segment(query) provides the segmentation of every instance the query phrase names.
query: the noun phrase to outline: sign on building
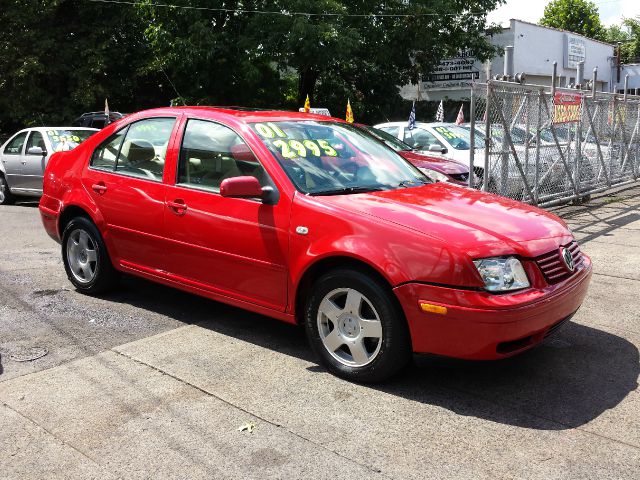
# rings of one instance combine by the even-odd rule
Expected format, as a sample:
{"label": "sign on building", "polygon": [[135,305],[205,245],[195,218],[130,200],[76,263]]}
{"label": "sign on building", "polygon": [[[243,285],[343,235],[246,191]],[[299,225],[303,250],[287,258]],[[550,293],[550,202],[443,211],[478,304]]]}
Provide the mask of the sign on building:
{"label": "sign on building", "polygon": [[434,68],[430,74],[424,77],[424,89],[461,88],[469,88],[472,81],[479,79],[480,74],[479,70],[475,67],[477,61],[470,50],[462,50],[457,57],[444,59]]}
{"label": "sign on building", "polygon": [[567,34],[565,34],[565,44],[564,67],[568,69],[576,69],[578,62],[586,60],[586,44],[585,39]]}

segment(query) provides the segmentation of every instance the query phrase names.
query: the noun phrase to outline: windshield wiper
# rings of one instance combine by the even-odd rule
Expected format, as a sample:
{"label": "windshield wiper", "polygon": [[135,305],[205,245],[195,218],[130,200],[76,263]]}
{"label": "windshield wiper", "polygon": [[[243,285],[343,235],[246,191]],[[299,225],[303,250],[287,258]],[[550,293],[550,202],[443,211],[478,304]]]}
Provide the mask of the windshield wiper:
{"label": "windshield wiper", "polygon": [[319,191],[315,192],[310,192],[310,195],[317,196],[336,195],[349,194],[370,192],[377,191],[381,191],[385,190],[381,187],[367,186],[352,186],[350,187],[344,187]]}

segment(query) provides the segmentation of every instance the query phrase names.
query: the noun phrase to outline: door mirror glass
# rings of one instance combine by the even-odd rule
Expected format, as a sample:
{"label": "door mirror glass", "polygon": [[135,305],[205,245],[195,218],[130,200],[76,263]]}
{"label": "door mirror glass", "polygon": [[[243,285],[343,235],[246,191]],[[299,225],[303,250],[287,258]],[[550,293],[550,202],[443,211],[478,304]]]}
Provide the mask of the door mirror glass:
{"label": "door mirror glass", "polygon": [[443,148],[439,145],[431,144],[428,149],[430,152],[434,152],[443,153]]}
{"label": "door mirror glass", "polygon": [[263,190],[257,178],[252,176],[239,176],[237,177],[227,178],[220,183],[220,193],[222,197],[239,198],[261,198],[263,195]]}
{"label": "door mirror glass", "polygon": [[41,148],[42,147],[37,146],[33,146],[28,149],[27,154],[31,155],[35,155],[42,156],[46,155],[46,151]]}

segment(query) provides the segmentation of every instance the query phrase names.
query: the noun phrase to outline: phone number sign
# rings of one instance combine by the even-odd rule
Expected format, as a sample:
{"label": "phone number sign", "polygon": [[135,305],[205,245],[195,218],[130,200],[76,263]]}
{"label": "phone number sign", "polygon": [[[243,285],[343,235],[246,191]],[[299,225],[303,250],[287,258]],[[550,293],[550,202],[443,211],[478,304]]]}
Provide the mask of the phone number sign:
{"label": "phone number sign", "polygon": [[556,92],[553,101],[554,105],[553,116],[553,124],[579,122],[581,118],[582,109],[581,111],[583,95],[582,94],[570,93]]}

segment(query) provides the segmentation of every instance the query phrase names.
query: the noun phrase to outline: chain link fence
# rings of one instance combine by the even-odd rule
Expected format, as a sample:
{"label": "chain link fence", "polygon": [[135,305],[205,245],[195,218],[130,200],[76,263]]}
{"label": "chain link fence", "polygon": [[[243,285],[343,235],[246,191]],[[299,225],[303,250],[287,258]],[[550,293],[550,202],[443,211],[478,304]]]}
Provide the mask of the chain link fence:
{"label": "chain link fence", "polygon": [[525,202],[542,206],[580,200],[591,194],[639,179],[640,173],[640,97],[570,89],[551,89],[547,87],[490,81],[486,84],[474,84],[472,88],[471,122],[470,129],[476,149],[471,149],[471,160],[477,179],[476,187]]}

